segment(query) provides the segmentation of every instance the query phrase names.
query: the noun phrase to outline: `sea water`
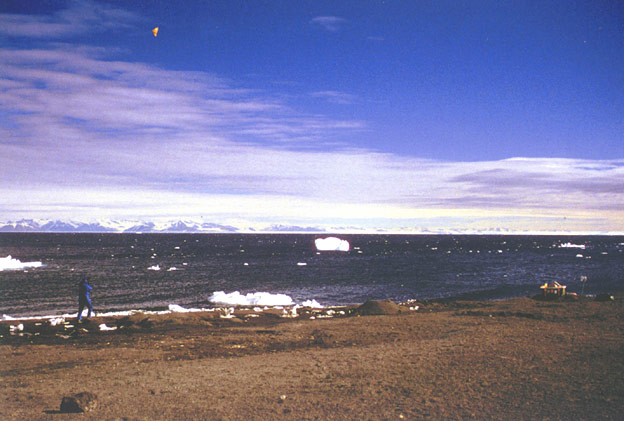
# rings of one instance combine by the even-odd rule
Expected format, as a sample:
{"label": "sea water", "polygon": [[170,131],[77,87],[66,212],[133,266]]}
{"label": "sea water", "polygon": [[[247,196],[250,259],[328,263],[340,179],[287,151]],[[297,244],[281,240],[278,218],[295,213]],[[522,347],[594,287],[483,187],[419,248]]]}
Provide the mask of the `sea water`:
{"label": "sea water", "polygon": [[588,294],[611,293],[622,290],[624,283],[624,237],[603,236],[349,235],[335,236],[349,243],[348,251],[318,251],[314,241],[328,236],[304,234],[75,234],[1,233],[0,238],[0,316],[15,317],[69,314],[77,311],[77,283],[87,277],[93,287],[92,297],[96,313],[135,310],[166,310],[172,305],[185,309],[212,308],[225,305],[297,305],[330,306],[362,303],[370,299],[389,299],[397,302],[438,298],[497,299],[538,294],[540,284],[554,280],[567,286],[569,291]]}

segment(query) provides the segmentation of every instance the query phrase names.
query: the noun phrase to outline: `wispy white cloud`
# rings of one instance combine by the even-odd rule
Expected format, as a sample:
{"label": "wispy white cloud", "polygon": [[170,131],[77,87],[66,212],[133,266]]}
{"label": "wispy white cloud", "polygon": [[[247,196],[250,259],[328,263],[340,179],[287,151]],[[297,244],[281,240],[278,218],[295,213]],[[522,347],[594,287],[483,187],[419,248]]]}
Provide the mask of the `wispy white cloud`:
{"label": "wispy white cloud", "polygon": [[133,13],[98,2],[85,0],[80,1],[72,0],[68,8],[62,9],[50,16],[15,14],[0,14],[0,34],[16,37],[39,38],[50,39],[77,35],[89,32],[96,32],[110,30],[117,30],[128,26],[133,22],[141,21],[139,17]]}
{"label": "wispy white cloud", "polygon": [[334,16],[318,16],[311,19],[309,23],[314,26],[320,27],[326,31],[331,32],[338,32],[341,28],[347,21],[346,19]]}
{"label": "wispy white cloud", "polygon": [[[372,130],[365,121],[302,112],[287,102],[289,98],[270,91],[238,89],[232,81],[203,72],[173,71],[142,63],[115,60],[117,50],[54,43],[28,50],[0,49],[0,193],[0,220],[28,216],[112,217],[205,216],[272,221],[315,222],[345,221],[392,226],[435,220],[445,224],[475,225],[513,223],[518,228],[546,227],[566,216],[566,227],[624,231],[624,160],[511,159],[487,162],[438,162],[354,147],[362,130]],[[356,97],[340,91],[317,91],[307,95],[344,104],[358,103]],[[73,20],[80,27],[77,10],[47,18],[48,30]],[[340,18],[320,17],[310,21],[327,29],[344,22]],[[110,18],[119,11],[107,9],[103,13]]]}
{"label": "wispy white cloud", "polygon": [[323,91],[318,91],[310,93],[310,96],[314,98],[320,98],[332,103],[345,105],[352,104],[356,101],[356,96],[354,95],[339,91],[331,90],[327,90]]}

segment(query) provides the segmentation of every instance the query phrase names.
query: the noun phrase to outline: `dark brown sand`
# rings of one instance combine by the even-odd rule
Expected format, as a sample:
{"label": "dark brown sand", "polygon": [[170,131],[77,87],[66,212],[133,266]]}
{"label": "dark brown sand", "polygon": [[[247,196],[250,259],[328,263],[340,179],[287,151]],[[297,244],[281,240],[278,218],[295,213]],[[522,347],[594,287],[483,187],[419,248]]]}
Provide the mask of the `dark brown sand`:
{"label": "dark brown sand", "polygon": [[[93,319],[75,329],[24,322],[23,336],[9,334],[9,323],[2,322],[0,344],[0,420],[63,419],[318,419],[323,420],[368,419],[624,419],[624,304],[620,295],[613,302],[599,302],[589,299],[544,302],[526,298],[495,302],[424,302],[417,311],[404,311],[399,315],[334,317],[329,319],[283,318],[273,315],[224,319],[217,313],[198,313],[152,316],[137,314],[125,319]],[[84,414],[63,414],[58,411],[63,397],[85,391],[97,395],[97,407]],[[99,323],[123,326],[112,332],[99,332]]]}

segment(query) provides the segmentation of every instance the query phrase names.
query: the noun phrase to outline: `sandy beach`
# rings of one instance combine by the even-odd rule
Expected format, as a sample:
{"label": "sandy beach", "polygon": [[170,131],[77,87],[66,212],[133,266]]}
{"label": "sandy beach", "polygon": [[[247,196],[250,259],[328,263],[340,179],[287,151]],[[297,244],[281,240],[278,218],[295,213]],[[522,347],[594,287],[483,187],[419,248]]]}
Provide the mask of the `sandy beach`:
{"label": "sandy beach", "polygon": [[[49,322],[23,321],[23,330],[12,329],[19,322],[3,321],[0,327],[1,382],[0,395],[0,418],[7,420],[42,419],[288,419],[321,420],[332,419],[621,419],[624,408],[624,302],[621,294],[612,301],[601,302],[585,297],[575,301],[542,301],[526,298],[486,302],[429,301],[409,304],[420,306],[415,312],[404,305],[398,315],[347,314],[351,309],[337,309],[331,318],[321,313],[301,313],[295,318],[269,313],[238,312],[224,319],[224,312],[175,313],[166,315],[135,314],[129,317],[93,318],[88,322],[71,327],[70,320],[52,327]],[[81,392],[94,393],[96,406],[85,413],[71,414],[59,412],[62,398]],[[116,330],[100,331],[101,323]]]}

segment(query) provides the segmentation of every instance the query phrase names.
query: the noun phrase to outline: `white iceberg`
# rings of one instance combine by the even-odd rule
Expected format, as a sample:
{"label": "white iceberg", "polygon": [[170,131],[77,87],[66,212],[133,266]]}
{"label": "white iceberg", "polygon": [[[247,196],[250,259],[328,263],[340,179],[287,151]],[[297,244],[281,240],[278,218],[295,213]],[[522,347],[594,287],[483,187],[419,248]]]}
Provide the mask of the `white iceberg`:
{"label": "white iceberg", "polygon": [[322,251],[337,251],[348,252],[350,248],[350,245],[348,241],[335,237],[329,237],[325,238],[319,238],[315,240],[315,245],[317,250]]}
{"label": "white iceberg", "polygon": [[23,270],[23,269],[39,267],[43,266],[42,262],[38,261],[28,262],[22,262],[18,259],[15,259],[10,255],[6,257],[0,257],[0,271],[11,270]]}
{"label": "white iceberg", "polygon": [[302,307],[319,308],[323,308],[323,306],[314,299],[310,300],[308,300],[303,302],[301,305]]}
{"label": "white iceberg", "polygon": [[249,293],[243,296],[238,290],[227,294],[223,291],[215,291],[208,300],[214,303],[230,305],[251,306],[289,306],[295,304],[290,296],[283,294],[273,294],[266,292]]}

